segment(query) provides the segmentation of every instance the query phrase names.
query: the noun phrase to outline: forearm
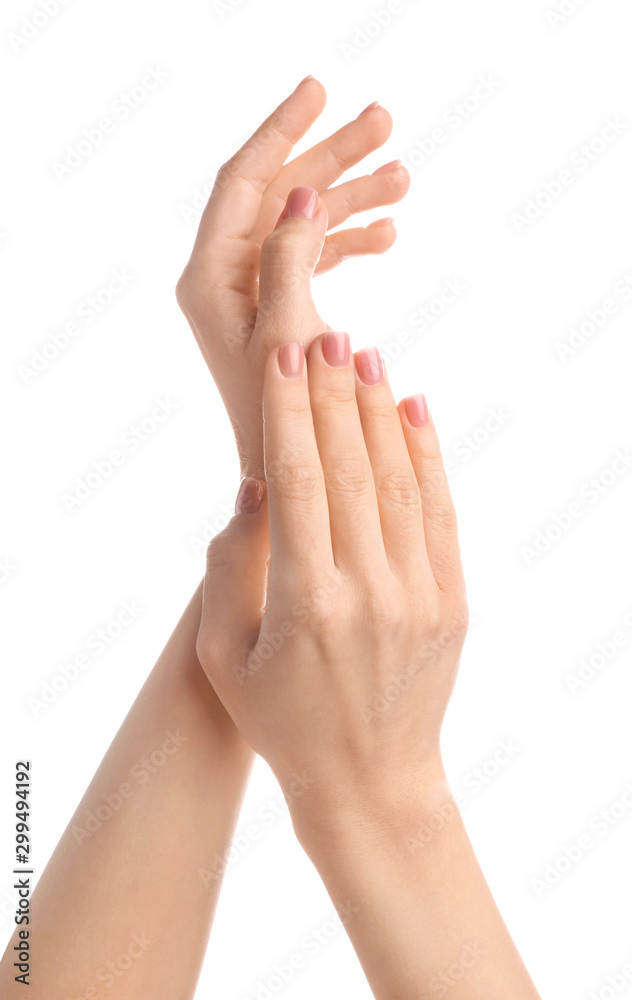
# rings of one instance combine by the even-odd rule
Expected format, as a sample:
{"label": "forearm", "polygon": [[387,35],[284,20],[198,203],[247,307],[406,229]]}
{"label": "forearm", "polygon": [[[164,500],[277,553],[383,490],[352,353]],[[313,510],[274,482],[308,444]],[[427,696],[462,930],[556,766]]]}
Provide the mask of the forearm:
{"label": "forearm", "polygon": [[481,871],[457,807],[443,779],[403,795],[374,788],[355,798],[357,805],[341,811],[328,823],[328,808],[318,807],[318,818],[303,814],[296,824],[301,841],[314,862],[340,914],[377,1000],[424,1000],[443,997],[459,1000],[537,1000],[538,994],[508,932]]}
{"label": "forearm", "polygon": [[[221,882],[221,859],[228,849],[253,756],[229,719],[202,670],[195,652],[201,605],[201,586],[194,596],[111,745],[35,889],[29,927],[32,944],[31,997],[102,998],[115,988],[117,1000],[134,997],[186,1000],[194,995]],[[0,966],[0,992],[7,997],[17,997],[21,984],[15,982],[13,939]]]}

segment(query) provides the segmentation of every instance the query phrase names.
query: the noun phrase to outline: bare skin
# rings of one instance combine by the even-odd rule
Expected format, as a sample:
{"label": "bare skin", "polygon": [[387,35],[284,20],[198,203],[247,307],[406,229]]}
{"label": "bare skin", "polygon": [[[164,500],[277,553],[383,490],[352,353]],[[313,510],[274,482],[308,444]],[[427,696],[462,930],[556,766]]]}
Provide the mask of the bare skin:
{"label": "bare skin", "polygon": [[[215,854],[222,856],[229,847],[251,762],[251,752],[234,727],[200,669],[195,650],[201,603],[201,590],[197,591],[127,716],[78,807],[38,883],[32,901],[29,926],[32,958],[29,995],[37,1000],[118,997],[164,997],[165,986],[174,1000],[193,997],[222,881],[200,878],[199,869],[213,870]],[[13,948],[17,941],[18,928],[0,965],[0,995],[11,998],[24,995],[24,986],[15,980]],[[90,815],[102,818],[100,827]]]}
{"label": "bare skin", "polygon": [[[243,475],[263,477],[263,449],[261,402],[264,361],[271,349],[283,340],[283,331],[289,329],[305,347],[329,325],[317,313],[311,294],[311,275],[327,271],[348,257],[386,252],[397,238],[392,219],[379,220],[365,228],[351,228],[328,234],[328,230],[341,225],[356,213],[399,201],[407,193],[411,178],[402,166],[368,175],[332,187],[346,171],[384,144],[392,131],[392,120],[385,108],[371,106],[337,132],[286,164],[294,144],[304,135],[325,107],[325,89],[313,77],[303,81],[222,169],[203,216],[191,257],[178,283],[177,296],[220,391],[235,430]],[[320,194],[315,219],[296,218],[279,221],[293,187],[309,186]]]}
{"label": "bare skin", "polygon": [[[538,994],[518,954],[479,867],[445,777],[440,754],[440,728],[456,675],[468,617],[455,516],[436,432],[423,397],[410,397],[397,408],[385,379],[372,371],[367,385],[356,375],[346,335],[329,333],[312,344],[306,364],[298,342],[272,351],[266,367],[264,393],[266,503],[262,484],[249,483],[248,513],[238,514],[209,547],[198,653],[210,680],[246,740],[269,762],[286,794],[295,830],[338,908],[376,998],[415,1000],[448,995],[455,1000],[538,1000]],[[390,709],[376,712],[376,696],[391,691]],[[367,374],[366,353],[355,362],[356,372]]]}
{"label": "bare skin", "polygon": [[[30,995],[35,1000],[57,996],[85,1000],[111,995],[115,985],[117,1000],[163,998],[166,986],[173,1000],[192,998],[200,973],[221,882],[221,859],[229,848],[253,755],[206,679],[195,650],[201,610],[201,592],[197,591],[120,729],[38,883],[31,906],[32,969]],[[308,242],[295,239],[302,219],[287,219],[269,242],[270,254],[259,255],[258,246],[279,220],[285,197],[296,183],[318,183],[338,225],[350,212],[399,199],[408,187],[408,177],[353,181],[329,192],[324,189],[326,176],[337,180],[343,168],[330,165],[340,155],[351,165],[384,142],[390,131],[390,117],[383,109],[376,115],[371,112],[283,168],[292,146],[272,132],[268,158],[261,153],[261,130],[225,167],[201,225],[192,260],[178,287],[178,296],[195,305],[196,335],[223,396],[230,400],[240,453],[255,469],[260,463],[262,430],[261,407],[255,402],[262,380],[254,361],[225,343],[227,328],[245,336],[245,316],[252,326],[260,297],[266,304],[266,338],[272,339],[289,313],[297,323],[305,312],[304,329],[317,331],[306,261],[310,253],[320,269],[330,268],[346,255],[384,251],[396,239],[392,225],[323,236],[308,230]],[[315,81],[307,81],[283,105],[297,121],[296,135],[306,132],[324,104],[324,89]],[[255,213],[257,229],[253,239],[233,240],[245,199],[244,183],[259,191],[267,209]],[[22,996],[13,948],[19,942],[17,929],[0,964],[0,993],[7,998]],[[247,272],[255,292],[250,295],[225,287],[218,256],[228,243],[234,249],[232,273],[239,282]],[[282,283],[285,271],[272,262],[289,247],[296,256],[302,280]],[[122,805],[92,833],[89,816],[118,796]],[[266,179],[271,177],[275,189],[265,196]],[[259,285],[259,260],[268,265]],[[283,111],[273,114],[273,122],[284,122]],[[325,214],[320,208],[319,223],[326,228]],[[151,755],[165,763],[154,767]]]}
{"label": "bare skin", "polygon": [[[383,382],[351,386],[352,363],[331,366],[322,353],[324,324],[312,305],[309,278],[349,254],[387,250],[395,235],[390,222],[343,235],[326,233],[355,210],[397,200],[409,185],[406,173],[395,169],[328,190],[344,169],[383,143],[391,127],[384,109],[372,107],[293,167],[283,162],[325,101],[321,84],[307,79],[222,171],[201,225],[192,257],[177,291],[231,414],[245,473],[267,474],[273,559],[267,587],[268,530],[263,487],[247,479],[239,495],[239,514],[210,548],[200,635],[201,594],[195,595],[114,741],[39,882],[32,906],[34,952],[31,996],[95,1000],[115,987],[117,998],[193,997],[220,887],[216,861],[230,843],[254,748],[270,761],[286,793],[297,834],[322,875],[378,997],[437,997],[447,974],[452,996],[535,1000],[536,994],[487,888],[446,785],[439,750],[439,730],[458,664],[467,618],[454,517],[432,422],[416,425],[407,401],[398,414]],[[291,356],[310,346],[310,365],[291,379],[281,372],[278,347],[289,331],[298,339]],[[402,670],[412,683],[386,716],[372,717],[374,694],[399,679]],[[5,996],[18,996],[11,945],[0,966],[0,985]],[[274,631],[285,636],[278,657],[263,656],[263,643]],[[266,466],[260,407],[265,359]],[[95,830],[90,824],[105,802],[111,806]],[[308,701],[320,726],[304,713]]]}

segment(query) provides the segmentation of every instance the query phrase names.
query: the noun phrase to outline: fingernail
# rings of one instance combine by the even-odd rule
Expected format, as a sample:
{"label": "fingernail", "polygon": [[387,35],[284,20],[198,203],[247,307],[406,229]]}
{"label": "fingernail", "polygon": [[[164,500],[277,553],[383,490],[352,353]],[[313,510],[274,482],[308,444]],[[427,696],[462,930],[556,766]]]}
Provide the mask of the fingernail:
{"label": "fingernail", "polygon": [[385,217],[369,224],[366,228],[377,228],[383,226],[390,225],[388,224],[393,224],[394,220],[392,217]]}
{"label": "fingernail", "polygon": [[379,107],[380,106],[378,101],[375,101],[370,104],[364,109],[363,110],[358,117],[368,111],[373,110]]}
{"label": "fingernail", "polygon": [[383,174],[394,171],[399,168],[402,164],[401,159],[396,159],[382,166],[373,172],[373,176]]}
{"label": "fingernail", "polygon": [[260,509],[263,497],[263,492],[261,484],[258,480],[251,478],[245,478],[241,482],[235,504],[235,514],[239,515],[244,514],[254,514]]}
{"label": "fingernail", "polygon": [[318,191],[310,187],[296,187],[289,194],[283,214],[283,218],[298,218],[313,219],[318,209],[319,201]]}
{"label": "fingernail", "polygon": [[347,332],[329,332],[324,335],[322,347],[324,356],[327,363],[333,367],[343,367],[348,364],[350,356],[350,341]]}
{"label": "fingernail", "polygon": [[384,372],[382,360],[378,350],[375,348],[369,348],[358,351],[355,356],[356,369],[360,379],[364,384],[371,385],[376,385],[384,382]]}
{"label": "fingernail", "polygon": [[280,347],[278,355],[278,361],[280,370],[283,376],[287,378],[297,378],[302,374],[304,363],[304,351],[303,346],[299,343],[286,343]]}
{"label": "fingernail", "polygon": [[314,78],[312,74],[308,74],[302,81],[301,80],[299,86],[304,83],[311,79],[315,79]]}
{"label": "fingernail", "polygon": [[429,421],[429,413],[426,399],[423,393],[405,398],[405,408],[407,417],[412,426],[418,428],[426,426]]}

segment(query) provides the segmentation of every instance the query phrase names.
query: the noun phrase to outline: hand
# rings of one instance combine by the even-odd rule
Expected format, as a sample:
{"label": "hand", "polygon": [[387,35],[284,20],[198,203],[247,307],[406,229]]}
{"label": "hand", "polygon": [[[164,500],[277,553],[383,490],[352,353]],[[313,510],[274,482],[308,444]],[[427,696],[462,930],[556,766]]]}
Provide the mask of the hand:
{"label": "hand", "polygon": [[[261,398],[264,358],[280,341],[280,331],[289,328],[306,347],[327,325],[318,315],[310,293],[310,276],[330,269],[348,257],[381,253],[393,245],[396,235],[391,218],[377,221],[365,228],[354,228],[326,234],[356,213],[399,201],[409,188],[410,176],[396,161],[371,174],[331,187],[343,173],[385,142],[391,133],[392,121],[387,111],[378,105],[367,108],[356,119],[284,166],[285,160],[322,111],[327,97],[321,84],[310,76],[282,103],[245,144],[220,170],[199,228],[191,258],[178,282],[176,293],[224,401],[235,430],[243,474],[263,477]],[[282,212],[291,216],[278,222]]]}
{"label": "hand", "polygon": [[[267,503],[259,504],[264,484],[244,480],[235,518],[209,546],[198,656],[212,684],[246,741],[269,762],[286,794],[297,832],[311,830],[314,820],[352,810],[357,818],[372,802],[378,810],[395,796],[415,796],[424,785],[443,781],[439,742],[440,727],[455,678],[468,617],[454,511],[435,429],[422,396],[410,397],[396,407],[376,350],[361,351],[352,359],[347,334],[329,332],[312,343],[306,364],[301,344],[286,344],[270,353],[265,370],[264,409]],[[271,552],[266,601],[264,590],[269,544]]]}

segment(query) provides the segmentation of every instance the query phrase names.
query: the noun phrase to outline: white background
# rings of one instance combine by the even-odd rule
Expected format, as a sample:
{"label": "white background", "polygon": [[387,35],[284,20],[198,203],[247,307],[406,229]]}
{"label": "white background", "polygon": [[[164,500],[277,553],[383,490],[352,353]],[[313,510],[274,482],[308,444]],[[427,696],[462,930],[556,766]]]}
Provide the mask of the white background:
{"label": "white background", "polygon": [[[617,450],[632,447],[629,341],[632,300],[613,290],[621,276],[632,273],[632,81],[630,0],[587,0],[557,25],[549,15],[562,1],[410,0],[361,51],[342,49],[385,3],[245,0],[223,13],[209,0],[70,0],[17,52],[10,38],[38,8],[34,1],[4,0],[2,11],[2,191],[0,265],[2,284],[2,487],[0,613],[3,625],[0,903],[3,940],[10,934],[13,761],[22,754],[35,760],[34,817],[37,866],[41,869],[203,571],[203,555],[194,553],[192,538],[221,527],[238,486],[238,465],[220,400],[172,293],[197,229],[190,207],[222,162],[307,72],[327,86],[329,104],[301,150],[378,100],[393,113],[396,128],[386,148],[370,157],[369,171],[397,156],[416,162],[408,200],[393,210],[400,238],[386,257],[352,261],[317,282],[318,308],[335,329],[349,329],[354,348],[375,343],[390,351],[402,332],[412,339],[388,367],[397,396],[425,391],[452,468],[473,621],[444,734],[444,753],[453,788],[467,797],[464,816],[488,880],[543,997],[613,997],[607,978],[632,960],[629,918],[632,815],[614,806],[616,823],[601,837],[592,823],[600,809],[611,809],[632,779],[629,732],[632,587],[629,570],[632,469],[602,479],[597,501],[584,484],[612,467]],[[282,816],[229,868],[198,995],[245,999],[296,951],[306,956],[302,938],[333,916],[333,907]],[[145,609],[139,619],[50,707],[34,716],[26,700],[85,647],[86,637],[133,598]],[[283,990],[283,997],[371,996],[342,931]],[[165,396],[178,405],[177,411],[73,514],[64,509],[63,495]],[[163,83],[62,181],[52,167],[152,66],[167,74]],[[22,367],[122,267],[134,280],[39,374],[24,380]],[[573,695],[566,678],[619,630],[627,642]],[[595,846],[555,884],[538,892],[534,881],[586,832]],[[574,182],[523,228],[511,218],[567,167]],[[411,317],[457,276],[468,290],[424,331]],[[610,297],[617,311],[563,361],[556,347]],[[257,766],[239,830],[257,822],[257,810],[279,791],[266,768]],[[477,86],[489,74],[498,87],[457,129],[443,118]],[[589,163],[572,155],[616,117],[628,127]],[[470,772],[492,759],[503,739],[521,748],[478,792]],[[583,513],[531,559],[524,550],[575,501]],[[419,144],[440,125],[448,139],[423,159]],[[505,413],[501,429],[484,430],[490,407]]]}

